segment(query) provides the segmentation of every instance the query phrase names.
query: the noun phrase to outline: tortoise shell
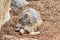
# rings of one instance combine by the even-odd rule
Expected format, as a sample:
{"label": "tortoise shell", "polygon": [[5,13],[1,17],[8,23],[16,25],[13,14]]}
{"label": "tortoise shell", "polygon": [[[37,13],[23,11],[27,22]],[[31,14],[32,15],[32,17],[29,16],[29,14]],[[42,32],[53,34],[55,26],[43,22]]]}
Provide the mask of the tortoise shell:
{"label": "tortoise shell", "polygon": [[25,10],[20,13],[18,20],[18,24],[22,25],[18,27],[21,29],[21,28],[28,31],[29,32],[34,32],[38,30],[38,29],[41,25],[43,21],[42,20],[39,13],[34,9],[30,8],[29,8]]}
{"label": "tortoise shell", "polygon": [[21,7],[25,6],[29,4],[30,3],[25,0],[12,0],[11,3],[11,8],[14,9],[18,10],[19,7]]}

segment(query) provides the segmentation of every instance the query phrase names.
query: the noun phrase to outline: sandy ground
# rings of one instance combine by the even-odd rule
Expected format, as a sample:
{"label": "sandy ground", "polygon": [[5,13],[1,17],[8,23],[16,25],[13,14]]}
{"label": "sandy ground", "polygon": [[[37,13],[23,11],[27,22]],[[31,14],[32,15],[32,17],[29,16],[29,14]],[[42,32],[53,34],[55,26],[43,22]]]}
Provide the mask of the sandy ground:
{"label": "sandy ground", "polygon": [[[18,11],[16,9],[15,13],[14,11],[9,12],[11,13],[11,20],[10,18],[9,22],[8,22],[4,25],[3,25],[1,34],[2,32],[3,35],[2,34],[3,39],[1,40],[19,40],[17,39],[22,40],[60,40],[60,0],[41,0],[39,1],[29,1],[30,4],[27,6],[20,8],[20,10]],[[29,7],[35,8],[41,15],[43,22],[42,26],[39,28],[40,32],[40,35],[33,36],[28,34],[26,34],[20,35],[19,32],[15,32],[13,28],[14,24],[17,22],[17,18],[20,13],[18,12],[24,10],[24,9],[31,8]],[[4,34],[5,36],[3,36]],[[7,35],[8,36],[6,36],[6,35]],[[10,36],[9,37],[9,35],[10,35]],[[11,38],[11,36],[12,36],[12,37]]]}

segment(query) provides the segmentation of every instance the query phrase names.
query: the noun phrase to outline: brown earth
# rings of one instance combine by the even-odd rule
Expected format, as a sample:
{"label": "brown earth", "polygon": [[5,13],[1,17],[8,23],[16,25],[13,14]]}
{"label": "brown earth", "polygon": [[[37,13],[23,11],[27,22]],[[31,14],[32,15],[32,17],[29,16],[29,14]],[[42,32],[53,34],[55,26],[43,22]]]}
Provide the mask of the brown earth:
{"label": "brown earth", "polygon": [[[21,8],[20,8],[20,10],[18,11],[18,10],[15,10],[15,11],[10,11],[11,14],[11,19],[9,20],[9,22],[6,23],[5,25],[3,25],[3,27],[2,27],[2,32],[1,32],[3,35],[7,35],[10,39],[7,38],[4,38],[4,36],[2,36],[3,38],[2,40],[18,40],[19,39],[19,40],[21,40],[21,37],[23,40],[60,40],[60,0],[40,0],[40,1],[29,1],[31,3],[29,5]],[[17,18],[18,16],[22,10],[32,7],[32,8],[35,8],[40,13],[41,17],[42,17],[43,23],[42,26],[39,29],[40,30],[40,35],[33,36],[28,34],[23,34],[23,35],[20,35],[19,32],[16,32],[14,31],[13,26],[14,26],[14,24],[17,22]],[[15,37],[12,37],[12,38],[15,38],[15,39],[11,39],[8,35],[11,35]],[[16,36],[18,39],[16,39]],[[19,12],[19,11],[21,11]],[[6,37],[6,36],[5,37]]]}

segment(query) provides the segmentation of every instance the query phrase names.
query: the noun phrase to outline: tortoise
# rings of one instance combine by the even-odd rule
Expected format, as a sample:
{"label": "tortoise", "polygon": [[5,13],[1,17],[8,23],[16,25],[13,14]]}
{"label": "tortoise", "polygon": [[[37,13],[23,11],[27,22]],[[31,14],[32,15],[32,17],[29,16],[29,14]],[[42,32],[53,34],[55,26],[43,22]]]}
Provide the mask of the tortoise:
{"label": "tortoise", "polygon": [[41,34],[40,33],[38,30],[40,26],[41,26],[43,22],[41,18],[39,13],[34,9],[33,8],[29,8],[21,12],[18,18],[18,22],[15,27],[15,30],[19,30],[21,34],[22,33],[23,35],[23,33],[28,32],[33,35]]}

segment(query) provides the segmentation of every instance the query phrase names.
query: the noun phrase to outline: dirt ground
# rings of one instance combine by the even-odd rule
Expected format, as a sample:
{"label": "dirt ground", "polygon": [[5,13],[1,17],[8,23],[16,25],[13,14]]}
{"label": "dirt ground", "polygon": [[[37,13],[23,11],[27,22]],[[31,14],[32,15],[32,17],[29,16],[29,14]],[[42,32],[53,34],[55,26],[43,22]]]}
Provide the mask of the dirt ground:
{"label": "dirt ground", "polygon": [[[11,19],[9,21],[2,26],[2,32],[1,33],[4,34],[2,35],[3,38],[2,40],[60,40],[60,0],[39,0],[39,1],[28,1],[30,4],[29,5],[21,8],[20,8],[20,10],[16,10],[16,11],[10,11],[10,14],[11,14]],[[40,35],[33,36],[29,34],[23,34],[23,35],[20,35],[19,32],[15,32],[13,28],[15,23],[17,23],[17,18],[18,16],[22,10],[32,7],[31,8],[35,8],[40,14],[42,18],[43,22],[42,26],[39,29],[40,30]],[[5,39],[3,35],[7,35],[9,38],[8,38],[5,36]],[[8,35],[13,36],[13,37],[11,37],[11,38]],[[20,12],[19,12],[20,11]],[[10,39],[9,38],[10,38]],[[12,39],[11,39],[12,38]],[[14,38],[14,39],[13,39]]]}

